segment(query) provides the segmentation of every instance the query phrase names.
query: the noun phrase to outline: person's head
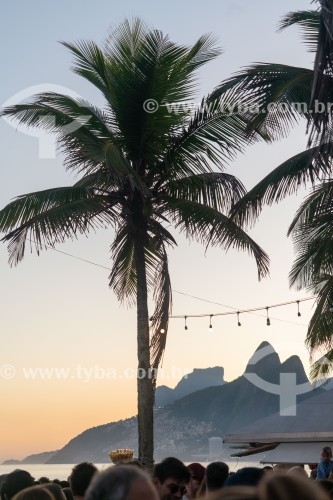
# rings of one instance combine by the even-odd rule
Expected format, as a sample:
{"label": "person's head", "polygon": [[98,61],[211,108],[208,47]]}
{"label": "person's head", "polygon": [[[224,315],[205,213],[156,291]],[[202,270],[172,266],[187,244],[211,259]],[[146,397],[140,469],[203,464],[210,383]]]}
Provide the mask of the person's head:
{"label": "person's head", "polygon": [[110,468],[100,473],[95,474],[84,496],[85,500],[158,500],[157,494],[152,484],[148,475],[137,467],[133,466],[123,466],[119,465]]}
{"label": "person's head", "polygon": [[53,483],[48,483],[43,485],[43,488],[48,490],[53,496],[55,499],[56,500],[66,500],[66,497],[62,491],[61,487],[59,484]]}
{"label": "person's head", "polygon": [[228,465],[223,462],[216,461],[209,464],[206,469],[206,481],[207,491],[216,491],[222,488],[229,475],[229,469]]}
{"label": "person's head", "polygon": [[268,475],[266,480],[261,483],[261,499],[264,500],[327,500],[328,498],[326,492],[317,485],[317,481],[311,481],[291,475]]}
{"label": "person's head", "polygon": [[62,491],[66,498],[66,500],[74,500],[74,498],[71,490],[70,487],[66,487],[62,489]]}
{"label": "person's head", "polygon": [[180,499],[186,492],[186,485],[190,479],[190,471],[181,461],[173,457],[168,457],[158,464],[155,465],[153,475],[153,481],[157,490],[160,500],[171,500]]}
{"label": "person's head", "polygon": [[72,493],[74,497],[84,497],[86,491],[93,477],[97,471],[97,468],[91,463],[87,462],[83,462],[75,466],[72,470],[69,480]]}
{"label": "person's head", "polygon": [[51,482],[49,478],[45,476],[43,476],[38,479],[39,484],[46,484]]}
{"label": "person's head", "polygon": [[258,492],[257,492],[256,488],[251,487],[237,486],[231,487],[226,487],[219,491],[213,492],[208,494],[205,498],[205,500],[259,500]]}
{"label": "person's head", "polygon": [[240,469],[234,474],[227,479],[224,486],[246,486],[257,487],[262,478],[267,475],[263,469],[254,467],[245,467]]}
{"label": "person's head", "polygon": [[191,477],[186,487],[187,487],[187,494],[188,498],[195,498],[202,482],[205,476],[205,467],[204,467],[199,463],[191,463],[187,468],[189,469]]}
{"label": "person's head", "polygon": [[49,492],[46,488],[38,486],[32,486],[34,487],[30,487],[26,488],[18,493],[13,497],[13,500],[55,500],[54,496]]}
{"label": "person's head", "polygon": [[321,453],[322,460],[325,462],[329,462],[331,460],[332,456],[332,451],[331,447],[327,446],[324,446]]}
{"label": "person's head", "polygon": [[34,485],[34,479],[28,471],[18,469],[8,474],[2,486],[2,495],[6,500],[10,500],[19,492],[26,488],[30,487]]}
{"label": "person's head", "polygon": [[272,466],[264,466],[263,469],[265,472],[266,473],[270,473],[274,471],[272,470],[274,470]]}
{"label": "person's head", "polygon": [[306,479],[308,479],[308,476],[303,466],[295,466],[288,470],[287,474],[305,478]]}

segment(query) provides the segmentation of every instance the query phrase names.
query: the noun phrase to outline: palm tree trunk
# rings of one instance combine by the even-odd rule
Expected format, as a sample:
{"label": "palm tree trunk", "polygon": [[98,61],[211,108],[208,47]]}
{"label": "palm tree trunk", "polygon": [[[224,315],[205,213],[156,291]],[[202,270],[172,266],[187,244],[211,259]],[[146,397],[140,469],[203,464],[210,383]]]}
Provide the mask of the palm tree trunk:
{"label": "palm tree trunk", "polygon": [[154,461],[153,457],[154,449],[153,422],[153,416],[154,394],[152,380],[150,373],[150,350],[148,306],[148,300],[145,260],[144,249],[142,241],[138,238],[135,242],[135,259],[137,275],[137,338],[138,372],[137,382],[138,396],[138,437],[139,459],[148,469],[152,469]]}

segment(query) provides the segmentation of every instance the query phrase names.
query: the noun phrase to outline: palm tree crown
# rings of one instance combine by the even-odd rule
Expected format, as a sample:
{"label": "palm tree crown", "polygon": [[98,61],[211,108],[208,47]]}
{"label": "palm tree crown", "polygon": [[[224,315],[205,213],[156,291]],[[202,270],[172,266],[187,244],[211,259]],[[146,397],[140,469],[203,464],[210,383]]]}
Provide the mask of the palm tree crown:
{"label": "palm tree crown", "polygon": [[[56,135],[67,168],[81,176],[73,186],[56,188],[20,196],[0,211],[0,231],[5,232],[4,241],[9,242],[10,262],[15,265],[23,258],[27,239],[33,240],[38,253],[45,243],[52,246],[98,227],[114,227],[115,235],[111,248],[113,261],[110,284],[119,299],[137,303],[138,313],[138,351],[139,367],[146,370],[158,367],[165,347],[171,299],[170,280],[166,247],[176,245],[175,240],[167,228],[169,224],[202,243],[244,249],[256,258],[259,277],[265,276],[268,269],[268,258],[258,245],[227,214],[245,193],[243,185],[234,177],[224,172],[225,164],[246,145],[262,137],[264,133],[243,134],[248,125],[248,115],[240,112],[231,114],[224,111],[236,103],[233,93],[226,92],[213,100],[206,98],[194,112],[184,105],[175,112],[168,112],[168,103],[185,104],[194,101],[197,84],[197,69],[220,54],[211,35],[202,36],[191,48],[177,45],[159,31],[148,29],[140,19],[131,22],[125,21],[107,39],[102,49],[93,42],[63,43],[74,55],[74,71],[98,88],[105,98],[105,108],[99,109],[87,102],[56,93],[38,94],[31,102],[8,107],[1,113],[29,126],[41,127]],[[152,424],[153,382],[147,378],[138,382],[139,458],[149,464],[152,460]],[[148,290],[153,290],[156,304],[149,330],[147,296]],[[83,124],[67,134],[67,125],[81,120]],[[157,104],[155,112],[147,112],[146,101]]]}

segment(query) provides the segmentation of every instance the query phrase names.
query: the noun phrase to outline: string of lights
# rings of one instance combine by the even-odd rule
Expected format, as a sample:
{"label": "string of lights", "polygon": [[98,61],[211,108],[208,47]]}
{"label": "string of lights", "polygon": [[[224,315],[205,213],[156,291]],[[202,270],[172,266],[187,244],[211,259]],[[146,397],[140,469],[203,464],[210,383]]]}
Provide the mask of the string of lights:
{"label": "string of lights", "polygon": [[[213,301],[196,296],[192,295],[173,289],[173,293],[177,293],[197,300],[217,305],[230,309],[232,309],[234,312],[230,314],[236,314],[239,323],[240,323],[239,319],[239,315],[241,311],[238,308],[220,303],[215,301]],[[308,325],[303,323],[283,319],[272,316],[269,317],[275,321],[286,323],[304,327]],[[259,317],[267,318],[266,315],[260,314],[253,312],[247,310],[246,313]],[[184,315],[175,315],[174,318],[184,318]],[[301,316],[299,308],[299,303],[298,305],[298,312],[297,317]],[[308,300],[314,299],[317,297],[312,297],[305,299]],[[265,307],[260,308],[261,310],[266,309],[267,306],[263,306]],[[187,317],[192,317],[192,315],[188,314]],[[295,302],[289,302],[292,303],[298,303],[296,299]],[[246,312],[243,309],[242,312]],[[211,316],[208,313],[207,316]],[[238,324],[239,327],[241,324]]]}
{"label": "string of lights", "polygon": [[213,329],[212,322],[213,317],[226,316],[235,315],[237,318],[237,325],[242,327],[240,320],[240,314],[251,313],[255,311],[266,311],[266,325],[270,327],[271,323],[269,313],[269,309],[271,309],[286,306],[293,304],[297,304],[297,317],[301,317],[300,307],[300,303],[315,299],[315,296],[305,298],[286,302],[274,304],[267,306],[262,306],[253,308],[243,309],[237,311],[219,312],[212,314],[213,313],[196,314],[180,315],[176,315],[170,316],[170,318],[177,319],[184,319],[184,329],[188,331],[188,325],[187,320],[190,318],[202,318],[209,317],[209,329]]}
{"label": "string of lights", "polygon": [[[271,319],[283,322],[296,324],[302,326],[308,326],[306,325],[278,318],[269,317],[269,309],[271,309],[286,306],[293,304],[297,304],[297,316],[301,318],[300,303],[303,302],[316,299],[315,296],[290,301],[266,306],[261,306],[253,308],[242,309],[238,309],[234,307],[209,300],[179,291],[173,289],[172,292],[179,294],[201,301],[221,306],[232,310],[233,311],[211,313],[172,315],[169,316],[170,319],[183,319],[185,323],[183,329],[188,330],[187,320],[190,318],[200,318],[209,317],[209,329],[213,328],[212,321],[213,317],[235,315],[237,318],[237,325],[242,327],[240,320],[240,315],[245,313],[254,314],[258,311],[266,311],[266,325],[271,326]],[[50,249],[61,254],[107,270],[111,272],[111,268],[94,262],[57,249],[49,245],[43,244],[46,249]],[[27,239],[32,243],[37,244],[33,239]],[[258,316],[263,317],[263,315],[255,314]]]}

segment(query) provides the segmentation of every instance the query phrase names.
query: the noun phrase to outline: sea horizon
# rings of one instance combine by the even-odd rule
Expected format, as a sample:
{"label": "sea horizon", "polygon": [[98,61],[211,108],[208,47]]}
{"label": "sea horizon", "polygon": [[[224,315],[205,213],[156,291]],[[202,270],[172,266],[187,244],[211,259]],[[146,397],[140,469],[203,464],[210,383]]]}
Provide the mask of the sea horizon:
{"label": "sea horizon", "polygon": [[[59,479],[60,480],[66,480],[70,474],[72,469],[77,464],[14,464],[10,465],[0,465],[0,476],[11,472],[17,469],[27,470],[36,480],[43,476],[47,477],[51,480]],[[239,460],[237,461],[226,461],[224,462],[229,465],[230,471],[235,471],[240,468],[249,466],[256,467],[263,467],[263,465],[258,462],[244,461]],[[110,463],[99,463],[93,464],[101,471],[113,465],[110,461]],[[205,467],[212,462],[199,462]],[[188,465],[192,462],[186,460],[185,464]],[[222,458],[221,461],[224,461]]]}

